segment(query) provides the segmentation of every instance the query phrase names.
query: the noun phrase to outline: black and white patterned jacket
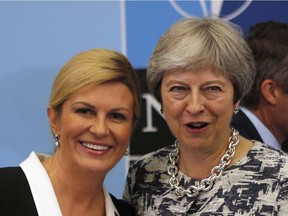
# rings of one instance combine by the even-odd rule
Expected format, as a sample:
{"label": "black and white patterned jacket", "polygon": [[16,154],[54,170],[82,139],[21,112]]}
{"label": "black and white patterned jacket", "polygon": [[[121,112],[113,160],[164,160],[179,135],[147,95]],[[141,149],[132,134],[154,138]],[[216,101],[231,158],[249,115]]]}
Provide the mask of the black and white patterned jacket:
{"label": "black and white patterned jacket", "polygon": [[[137,211],[138,215],[147,215],[151,216],[158,215],[164,216],[205,215],[267,215],[275,215],[288,216],[288,155],[272,148],[259,142],[255,142],[255,144],[245,157],[232,166],[225,170],[223,175],[215,183],[212,189],[207,192],[201,192],[196,198],[190,198],[186,196],[182,198],[177,197],[168,182],[169,176],[166,170],[168,159],[168,154],[174,146],[169,146],[147,155],[133,164],[129,170],[124,195],[124,199],[131,203]],[[180,171],[178,176],[182,185],[186,187],[190,185],[195,185],[195,179],[192,179]]]}

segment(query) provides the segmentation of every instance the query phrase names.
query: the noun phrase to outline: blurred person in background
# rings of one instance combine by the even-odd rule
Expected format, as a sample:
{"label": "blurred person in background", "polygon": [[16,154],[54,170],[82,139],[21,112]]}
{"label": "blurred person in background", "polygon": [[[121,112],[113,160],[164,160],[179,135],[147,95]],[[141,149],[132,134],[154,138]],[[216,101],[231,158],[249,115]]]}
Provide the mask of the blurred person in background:
{"label": "blurred person in background", "polygon": [[257,71],[255,80],[249,93],[243,98],[239,112],[232,120],[232,126],[239,131],[241,135],[249,139],[254,139],[265,143],[277,149],[281,149],[288,152],[288,67],[288,24],[275,21],[268,21],[266,22],[258,23],[250,28],[247,38],[248,44],[255,58],[256,70]]}

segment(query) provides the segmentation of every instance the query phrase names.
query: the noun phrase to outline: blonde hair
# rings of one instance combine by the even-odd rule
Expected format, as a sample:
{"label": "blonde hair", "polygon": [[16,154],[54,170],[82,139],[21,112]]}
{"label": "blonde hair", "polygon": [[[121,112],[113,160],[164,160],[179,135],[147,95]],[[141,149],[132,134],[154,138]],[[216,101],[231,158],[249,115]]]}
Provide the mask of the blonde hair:
{"label": "blonde hair", "polygon": [[94,49],[82,52],[76,55],[68,61],[60,71],[56,77],[53,85],[50,97],[49,106],[51,107],[59,113],[61,113],[63,103],[73,95],[88,88],[107,82],[118,81],[126,85],[130,90],[134,99],[134,108],[133,123],[134,125],[139,116],[140,110],[140,88],[136,74],[128,59],[122,54],[115,51],[104,49]]}

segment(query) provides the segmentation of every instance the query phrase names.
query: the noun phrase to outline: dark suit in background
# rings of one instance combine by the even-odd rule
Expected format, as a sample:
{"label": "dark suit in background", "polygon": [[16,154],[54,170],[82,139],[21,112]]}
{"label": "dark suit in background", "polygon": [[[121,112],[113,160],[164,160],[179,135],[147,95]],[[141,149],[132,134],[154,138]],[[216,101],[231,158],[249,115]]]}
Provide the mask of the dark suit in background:
{"label": "dark suit in background", "polygon": [[232,121],[232,127],[239,131],[240,134],[246,138],[250,140],[257,140],[261,142],[263,142],[262,138],[253,124],[250,120],[241,109],[240,109],[238,113],[233,116]]}

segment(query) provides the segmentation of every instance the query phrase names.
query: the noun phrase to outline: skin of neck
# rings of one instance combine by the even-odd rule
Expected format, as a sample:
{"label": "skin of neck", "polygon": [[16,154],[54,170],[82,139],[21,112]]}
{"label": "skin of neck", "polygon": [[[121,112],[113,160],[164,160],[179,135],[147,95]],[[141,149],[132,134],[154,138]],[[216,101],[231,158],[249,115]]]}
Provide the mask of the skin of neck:
{"label": "skin of neck", "polygon": [[[73,167],[70,170],[69,166],[65,166],[57,156],[57,150],[55,155],[46,160],[42,163],[48,174],[56,195],[59,204],[63,215],[95,215],[95,211],[99,213],[102,212],[99,216],[105,213],[105,206],[104,197],[102,189],[103,182],[105,177],[94,173],[89,172],[85,172],[80,169],[79,172]],[[90,214],[89,212],[94,212],[94,214]]]}
{"label": "skin of neck", "polygon": [[[181,156],[181,149],[180,152],[179,165],[179,169],[188,176],[195,179],[203,179],[208,177],[211,175],[211,171],[215,166],[219,165],[220,161],[222,157],[225,153],[229,145],[227,137],[226,145],[222,145],[217,151],[213,153],[209,152],[205,153],[195,151],[187,153],[188,152],[184,153],[183,152]],[[249,140],[239,135],[239,142],[235,149],[235,154],[228,166],[229,167],[233,165],[244,157],[252,147],[254,144]]]}

